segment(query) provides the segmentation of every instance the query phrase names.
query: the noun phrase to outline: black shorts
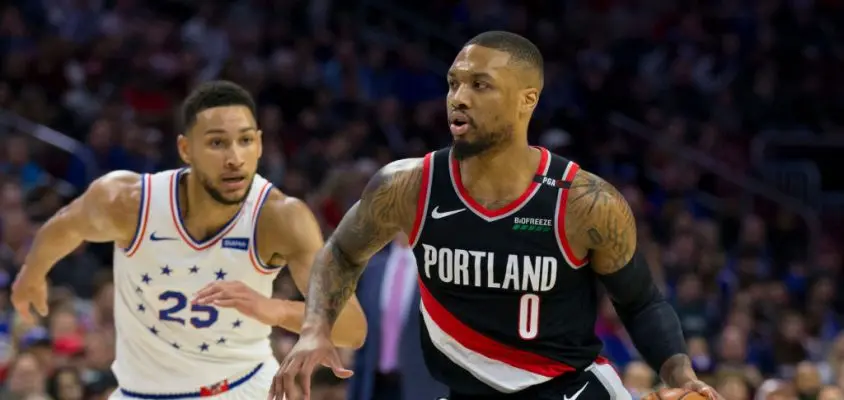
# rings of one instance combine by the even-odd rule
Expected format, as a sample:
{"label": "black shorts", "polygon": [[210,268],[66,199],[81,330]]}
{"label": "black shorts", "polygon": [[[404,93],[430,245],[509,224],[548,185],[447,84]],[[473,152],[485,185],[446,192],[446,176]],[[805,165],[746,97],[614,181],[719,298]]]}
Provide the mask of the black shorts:
{"label": "black shorts", "polygon": [[575,375],[568,374],[545,383],[531,387],[517,393],[496,395],[468,395],[451,392],[447,400],[629,400],[633,398],[624,387],[617,373],[609,364],[594,364],[585,370]]}

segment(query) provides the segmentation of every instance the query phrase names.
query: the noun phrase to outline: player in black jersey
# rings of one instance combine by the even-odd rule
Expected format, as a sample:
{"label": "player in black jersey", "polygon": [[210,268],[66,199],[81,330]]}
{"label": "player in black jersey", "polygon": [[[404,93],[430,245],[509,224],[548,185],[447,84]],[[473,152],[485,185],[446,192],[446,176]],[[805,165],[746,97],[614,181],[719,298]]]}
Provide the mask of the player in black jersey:
{"label": "player in black jersey", "polygon": [[527,144],[527,129],[543,85],[542,58],[536,46],[520,36],[505,32],[488,32],[471,39],[458,54],[448,73],[449,92],[447,102],[453,145],[418,159],[399,160],[383,167],[370,181],[358,203],[348,212],[316,260],[307,297],[307,315],[299,341],[283,362],[271,398],[294,400],[307,398],[311,373],[316,364],[338,365],[339,359],[329,339],[332,324],[350,296],[369,258],[402,231],[408,234],[417,259],[421,304],[422,345],[431,374],[451,388],[450,399],[539,399],[592,400],[631,399],[613,369],[599,355],[602,345],[594,333],[599,280],[605,287],[640,353],[669,386],[691,389],[714,399],[721,397],[697,378],[687,354],[677,315],[655,287],[647,267],[636,254],[636,224],[626,200],[611,185],[572,162]]}

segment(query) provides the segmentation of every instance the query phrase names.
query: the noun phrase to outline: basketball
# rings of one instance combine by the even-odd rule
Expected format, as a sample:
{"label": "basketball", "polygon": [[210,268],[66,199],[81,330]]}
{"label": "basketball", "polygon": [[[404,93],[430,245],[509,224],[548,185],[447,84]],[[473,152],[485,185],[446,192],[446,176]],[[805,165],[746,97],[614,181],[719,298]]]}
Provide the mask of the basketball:
{"label": "basketball", "polygon": [[670,389],[661,389],[646,396],[641,400],[706,400],[708,398],[696,392],[684,389],[668,388]]}

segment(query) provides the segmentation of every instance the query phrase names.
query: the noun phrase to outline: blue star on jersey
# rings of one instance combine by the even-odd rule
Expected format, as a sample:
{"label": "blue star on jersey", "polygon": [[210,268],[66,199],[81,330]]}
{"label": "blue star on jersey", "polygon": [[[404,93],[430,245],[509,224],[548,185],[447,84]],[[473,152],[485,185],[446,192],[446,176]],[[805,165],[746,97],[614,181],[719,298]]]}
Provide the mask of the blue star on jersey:
{"label": "blue star on jersey", "polygon": [[[179,276],[195,275],[201,278],[206,277],[209,282],[225,280],[228,274],[223,268],[202,270],[196,265],[185,267],[165,265],[158,267],[159,273],[154,280],[149,272],[140,275],[139,284],[135,286],[134,292],[138,295],[138,303],[134,311],[142,321],[146,321],[147,330],[151,335],[159,338],[169,345],[173,349],[179,351],[206,353],[213,353],[214,349],[227,344],[228,339],[226,334],[220,335],[218,339],[199,343],[191,343],[185,339],[190,336],[181,336],[176,333],[184,329],[202,329],[218,326],[221,321],[228,325],[232,329],[238,329],[244,325],[244,321],[239,318],[225,322],[220,320],[220,311],[212,306],[195,304],[191,304],[188,295],[176,290],[164,290],[157,296],[161,303],[156,303],[154,298],[144,298],[143,294],[164,284],[170,279],[179,279]],[[174,285],[166,285],[170,287],[178,287]],[[150,322],[150,318],[157,319]],[[142,285],[148,288],[142,289]]]}

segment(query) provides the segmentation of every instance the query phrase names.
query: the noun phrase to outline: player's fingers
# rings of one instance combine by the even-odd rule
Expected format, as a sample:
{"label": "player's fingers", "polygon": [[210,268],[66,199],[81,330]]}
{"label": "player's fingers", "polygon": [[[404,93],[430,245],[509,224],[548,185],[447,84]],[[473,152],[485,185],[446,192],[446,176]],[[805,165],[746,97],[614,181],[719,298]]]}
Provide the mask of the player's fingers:
{"label": "player's fingers", "polygon": [[207,304],[212,304],[215,306],[226,308],[236,308],[242,305],[242,301],[238,299],[227,299],[223,298],[225,299],[221,299],[213,300]]}
{"label": "player's fingers", "polygon": [[28,324],[32,324],[35,322],[30,310],[30,303],[24,301],[22,302],[14,302],[14,306],[21,319]]}
{"label": "player's fingers", "polygon": [[199,304],[209,304],[217,300],[226,298],[228,297],[224,291],[219,291],[211,293],[205,294],[196,298],[195,302]]}
{"label": "player's fingers", "polygon": [[47,300],[46,296],[42,296],[33,304],[36,311],[39,315],[43,317],[47,316],[49,309]]}
{"label": "player's fingers", "polygon": [[323,365],[331,369],[334,374],[339,378],[344,379],[350,378],[353,374],[353,371],[347,369],[343,366],[342,361],[336,349],[333,349],[325,359],[323,362]]}
{"label": "player's fingers", "polygon": [[282,385],[281,396],[285,396],[289,399],[299,399],[298,392],[296,385],[296,377],[301,368],[302,360],[298,357],[293,356],[282,372]]}
{"label": "player's fingers", "polygon": [[303,366],[302,370],[298,373],[298,379],[302,392],[303,398],[307,400],[310,396],[311,378],[313,371],[315,365],[312,362],[308,363],[306,362]]}
{"label": "player's fingers", "polygon": [[712,388],[705,386],[697,389],[697,392],[704,396],[709,400],[720,400],[719,396],[718,395]]}
{"label": "player's fingers", "polygon": [[269,400],[276,400],[284,398],[283,376],[283,372],[289,362],[286,358],[281,364],[276,374],[273,379]]}
{"label": "player's fingers", "polygon": [[213,294],[221,292],[224,289],[215,283],[212,283],[197,291],[194,297],[196,299],[209,296]]}

